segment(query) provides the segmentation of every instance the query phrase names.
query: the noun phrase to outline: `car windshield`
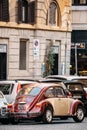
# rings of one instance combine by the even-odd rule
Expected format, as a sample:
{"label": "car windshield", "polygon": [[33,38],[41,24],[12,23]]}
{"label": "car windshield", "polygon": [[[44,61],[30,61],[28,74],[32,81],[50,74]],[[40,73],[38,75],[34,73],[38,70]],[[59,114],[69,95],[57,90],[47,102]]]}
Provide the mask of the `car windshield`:
{"label": "car windshield", "polygon": [[13,84],[0,84],[0,91],[2,91],[4,95],[11,94],[11,93],[13,89]]}
{"label": "car windshield", "polygon": [[41,90],[41,88],[39,87],[26,87],[28,88],[24,88],[21,90],[20,91],[17,96],[27,95],[36,96],[38,95]]}

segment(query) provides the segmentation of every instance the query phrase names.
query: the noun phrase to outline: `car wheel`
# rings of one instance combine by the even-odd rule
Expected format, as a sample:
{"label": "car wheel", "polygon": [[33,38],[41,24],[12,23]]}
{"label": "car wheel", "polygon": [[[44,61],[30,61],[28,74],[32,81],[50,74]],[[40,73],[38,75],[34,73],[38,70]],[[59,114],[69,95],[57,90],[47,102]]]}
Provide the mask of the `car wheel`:
{"label": "car wheel", "polygon": [[79,106],[76,111],[76,116],[73,117],[74,121],[77,122],[82,122],[84,118],[84,108],[80,106]]}
{"label": "car wheel", "polygon": [[47,109],[46,107],[44,114],[43,113],[43,118],[42,119],[43,123],[51,123],[52,122],[53,114],[52,110],[49,106]]}

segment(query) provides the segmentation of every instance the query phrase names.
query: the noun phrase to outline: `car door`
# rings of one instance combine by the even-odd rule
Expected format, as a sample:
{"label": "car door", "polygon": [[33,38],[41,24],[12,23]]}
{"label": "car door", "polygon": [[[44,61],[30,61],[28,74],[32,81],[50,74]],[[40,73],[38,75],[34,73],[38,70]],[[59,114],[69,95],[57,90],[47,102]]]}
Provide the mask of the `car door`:
{"label": "car door", "polygon": [[70,104],[68,98],[67,99],[64,93],[64,89],[63,91],[62,87],[57,87],[55,88],[56,96],[54,102],[54,114],[55,116],[68,115],[69,110],[70,106]]}
{"label": "car door", "polygon": [[48,101],[52,104],[54,112],[53,115],[56,116],[68,115],[69,113],[71,101],[69,98],[67,98],[64,92],[63,88],[58,86],[59,87],[55,86],[53,87],[51,87],[46,91],[45,96],[46,96]]}

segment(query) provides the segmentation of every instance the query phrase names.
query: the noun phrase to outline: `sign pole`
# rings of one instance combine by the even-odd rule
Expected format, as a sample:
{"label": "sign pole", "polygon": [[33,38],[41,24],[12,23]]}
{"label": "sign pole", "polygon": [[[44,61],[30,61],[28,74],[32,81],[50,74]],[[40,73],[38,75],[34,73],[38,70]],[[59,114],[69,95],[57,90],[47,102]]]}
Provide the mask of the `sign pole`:
{"label": "sign pole", "polygon": [[75,45],[75,66],[76,74],[74,75],[77,75],[77,70],[78,72],[77,67],[77,45]]}

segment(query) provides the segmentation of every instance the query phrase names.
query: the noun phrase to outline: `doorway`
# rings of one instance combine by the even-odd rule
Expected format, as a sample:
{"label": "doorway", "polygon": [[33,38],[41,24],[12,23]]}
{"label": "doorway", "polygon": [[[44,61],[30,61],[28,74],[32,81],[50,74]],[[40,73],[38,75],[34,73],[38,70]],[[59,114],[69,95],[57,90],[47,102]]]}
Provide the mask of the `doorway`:
{"label": "doorway", "polygon": [[58,75],[58,71],[59,61],[59,46],[55,46],[51,47],[53,48],[54,62],[54,63],[52,71],[52,75]]}
{"label": "doorway", "polygon": [[5,80],[6,78],[6,65],[7,57],[7,53],[0,53],[0,80]]}
{"label": "doorway", "polygon": [[6,74],[7,70],[6,67],[7,69],[7,45],[5,44],[0,44],[0,80],[5,80],[6,79],[6,75],[8,74]]}

